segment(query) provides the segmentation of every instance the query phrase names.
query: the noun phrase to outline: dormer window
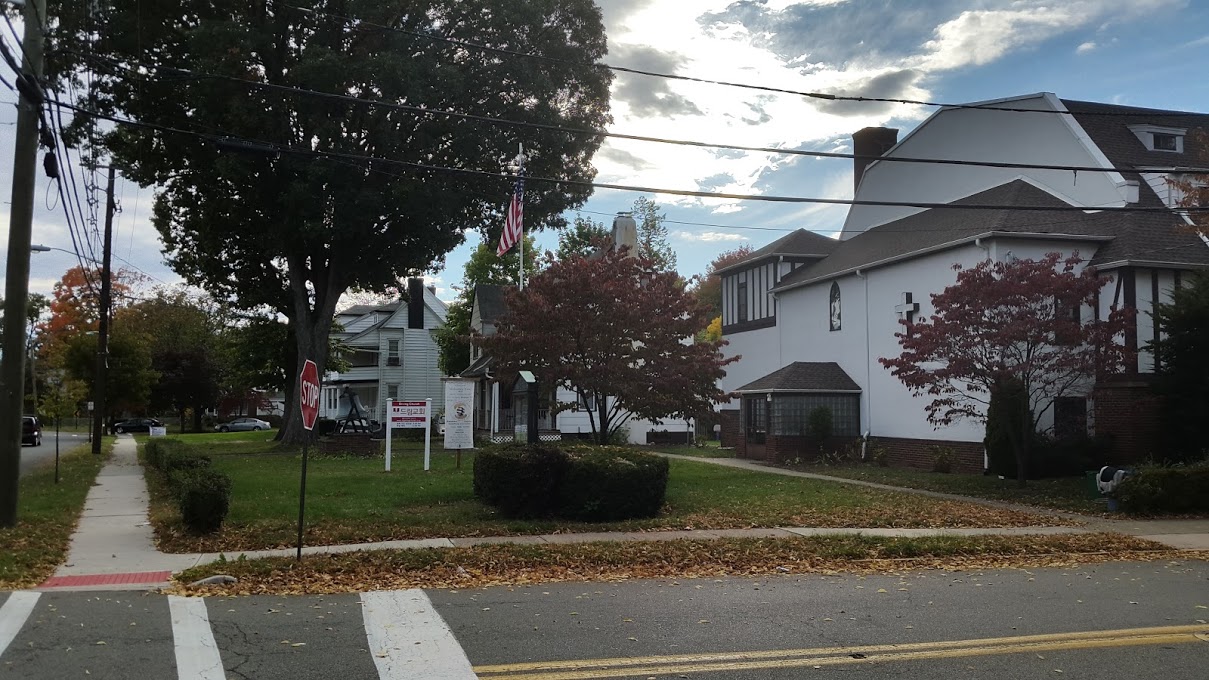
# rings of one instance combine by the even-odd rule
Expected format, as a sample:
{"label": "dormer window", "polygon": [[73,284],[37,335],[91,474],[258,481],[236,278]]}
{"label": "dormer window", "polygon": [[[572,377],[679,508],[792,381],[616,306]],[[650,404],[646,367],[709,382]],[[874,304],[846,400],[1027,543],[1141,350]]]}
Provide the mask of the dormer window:
{"label": "dormer window", "polygon": [[1186,129],[1152,125],[1130,125],[1129,128],[1148,150],[1175,153],[1183,153],[1184,140]]}

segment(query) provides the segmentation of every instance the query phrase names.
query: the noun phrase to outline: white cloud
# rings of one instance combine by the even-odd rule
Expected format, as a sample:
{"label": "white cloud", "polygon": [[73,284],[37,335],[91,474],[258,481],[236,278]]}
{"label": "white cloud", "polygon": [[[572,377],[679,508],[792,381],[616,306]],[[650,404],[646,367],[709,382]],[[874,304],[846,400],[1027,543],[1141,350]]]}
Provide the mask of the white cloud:
{"label": "white cloud", "polygon": [[1087,41],[1077,46],[1076,51],[1077,54],[1084,54],[1090,52],[1094,50],[1098,47],[1097,43],[1093,41]]}
{"label": "white cloud", "polygon": [[673,233],[671,237],[685,241],[710,242],[735,242],[748,240],[748,237],[738,234],[712,231],[704,232],[692,232],[684,230],[680,230]]}

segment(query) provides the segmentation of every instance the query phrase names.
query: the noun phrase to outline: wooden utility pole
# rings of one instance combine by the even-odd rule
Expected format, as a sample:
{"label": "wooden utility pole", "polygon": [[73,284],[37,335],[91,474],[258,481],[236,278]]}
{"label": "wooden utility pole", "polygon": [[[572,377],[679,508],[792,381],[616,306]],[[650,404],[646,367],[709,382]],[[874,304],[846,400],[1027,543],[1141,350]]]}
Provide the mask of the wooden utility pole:
{"label": "wooden utility pole", "polygon": [[36,181],[40,110],[43,99],[42,93],[43,51],[42,21],[46,14],[46,0],[27,0],[23,8],[24,27],[22,73],[18,77],[19,98],[14,157],[5,293],[3,355],[0,359],[0,528],[16,525],[24,395],[25,362],[27,331],[26,327],[32,223]]}
{"label": "wooden utility pole", "polygon": [[94,392],[94,419],[92,427],[92,453],[100,455],[101,451],[101,440],[106,410],[106,393],[109,322],[111,303],[111,277],[112,223],[116,208],[114,199],[115,169],[111,164],[108,169],[108,177],[106,193],[106,208],[104,230],[98,338]]}

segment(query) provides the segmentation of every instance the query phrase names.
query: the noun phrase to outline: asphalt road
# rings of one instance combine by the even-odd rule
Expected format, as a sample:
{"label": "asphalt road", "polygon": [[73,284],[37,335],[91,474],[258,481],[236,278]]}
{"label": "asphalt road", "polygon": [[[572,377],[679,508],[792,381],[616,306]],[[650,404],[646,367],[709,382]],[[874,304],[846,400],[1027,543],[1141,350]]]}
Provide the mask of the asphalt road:
{"label": "asphalt road", "polygon": [[[42,444],[34,447],[22,446],[20,450],[21,454],[19,468],[21,477],[25,475],[31,470],[42,465],[52,465],[55,457],[55,431],[43,429]],[[60,432],[60,453],[64,454],[70,448],[82,442],[86,442],[89,436],[85,433],[78,433]]]}
{"label": "asphalt road", "polygon": [[968,573],[926,572],[880,577],[783,575],[775,578],[556,584],[460,591],[407,591],[326,596],[183,598],[124,593],[0,594],[0,678],[266,679],[361,678],[580,680],[595,678],[783,679],[813,677],[938,679],[963,678],[1049,678],[1203,680],[1209,675],[1209,562],[1100,565],[1092,568]]}

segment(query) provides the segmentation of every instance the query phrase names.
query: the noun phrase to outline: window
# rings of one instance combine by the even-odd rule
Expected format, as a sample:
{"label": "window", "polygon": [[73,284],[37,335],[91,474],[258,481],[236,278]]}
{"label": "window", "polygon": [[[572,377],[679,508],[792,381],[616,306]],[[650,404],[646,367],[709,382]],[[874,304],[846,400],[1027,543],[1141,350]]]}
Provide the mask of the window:
{"label": "window", "polygon": [[401,392],[399,384],[389,384],[387,387],[387,394],[388,398],[395,399],[402,399],[402,395],[399,393]]}
{"label": "window", "polygon": [[737,286],[737,318],[738,322],[746,322],[748,319],[748,310],[747,287],[746,282],[740,282]]}
{"label": "window", "polygon": [[752,443],[764,443],[767,431],[768,411],[767,395],[758,394],[750,397],[745,397],[744,428],[747,440]]}
{"label": "window", "polygon": [[400,366],[399,343],[399,339],[388,339],[387,366]]}
{"label": "window", "polygon": [[1153,133],[1153,150],[1178,151],[1177,140],[1177,136],[1173,134],[1159,133]]}
{"label": "window", "polygon": [[1065,299],[1058,297],[1055,301],[1056,336],[1054,340],[1057,345],[1077,345],[1079,341],[1081,322],[1081,305],[1079,300]]}
{"label": "window", "polygon": [[578,392],[578,401],[577,408],[581,408],[588,411],[596,411],[596,402],[595,395],[590,393]]}
{"label": "window", "polygon": [[776,395],[773,401],[771,431],[776,436],[804,436],[809,426],[810,413],[816,408],[823,407],[830,409],[832,416],[832,430],[834,435],[843,437],[860,436],[860,398],[858,394],[804,394]]}
{"label": "window", "polygon": [[829,303],[829,327],[830,331],[837,331],[841,330],[841,304],[840,289],[837,282],[833,282],[830,290]]}

